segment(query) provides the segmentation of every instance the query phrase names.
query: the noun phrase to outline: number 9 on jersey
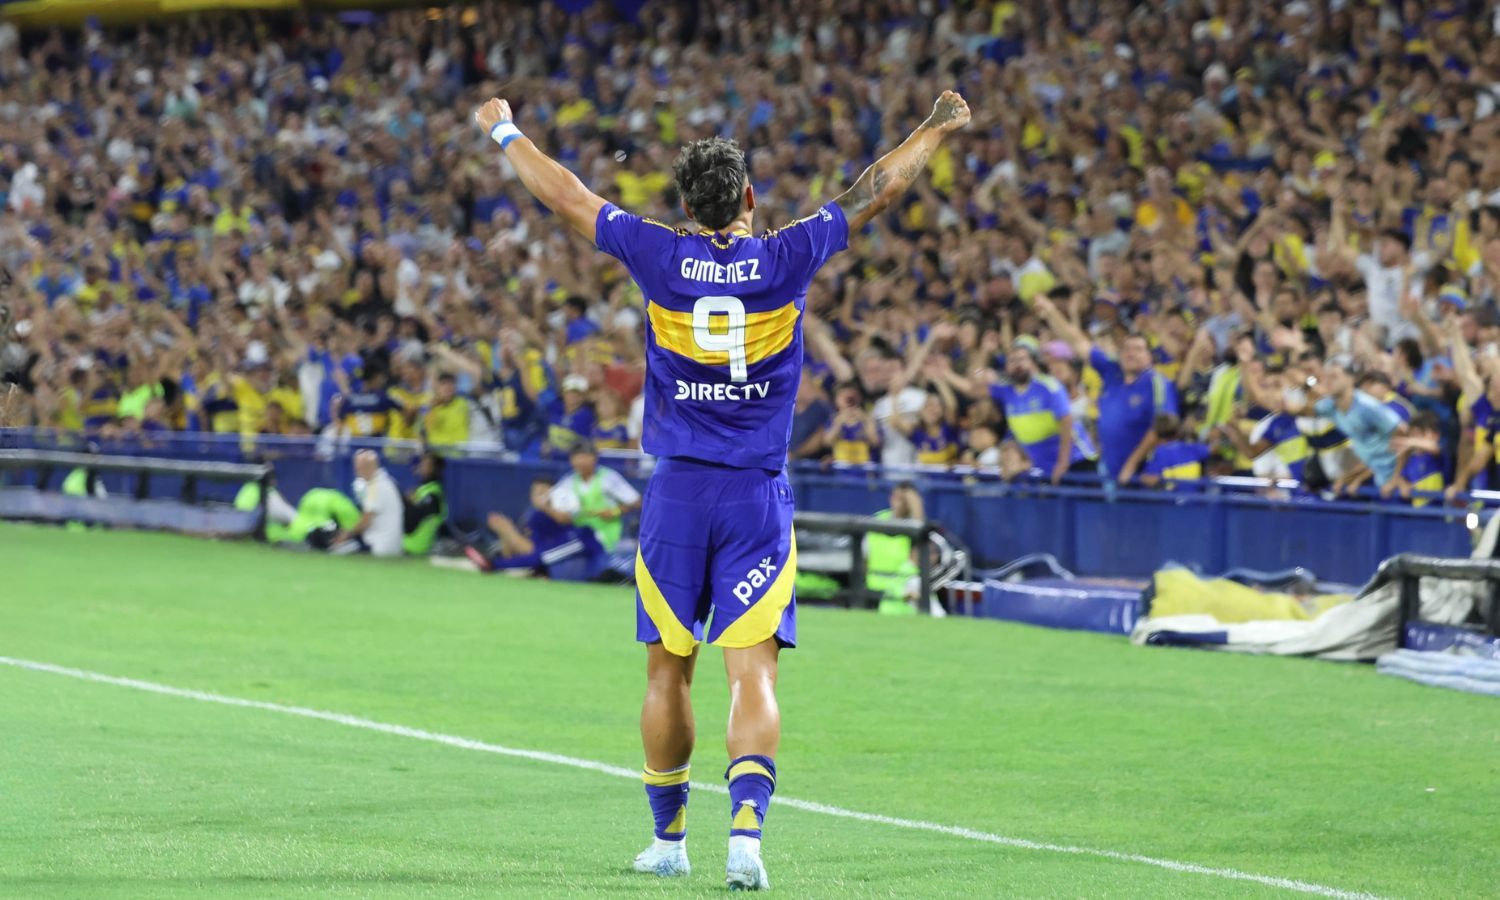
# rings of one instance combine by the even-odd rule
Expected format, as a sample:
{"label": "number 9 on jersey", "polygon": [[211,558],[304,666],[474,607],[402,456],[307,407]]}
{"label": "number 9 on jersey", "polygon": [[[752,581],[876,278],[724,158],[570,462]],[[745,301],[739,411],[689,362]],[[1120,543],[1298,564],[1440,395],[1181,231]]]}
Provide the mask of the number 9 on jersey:
{"label": "number 9 on jersey", "polygon": [[[741,383],[748,380],[746,341],[746,315],[743,302],[738,298],[730,296],[703,296],[696,301],[693,308],[693,331],[695,341],[700,349],[709,352],[724,352],[728,354],[731,381]],[[727,320],[727,329],[721,328],[726,323],[713,321],[715,316],[724,316]],[[721,326],[718,331],[713,325]]]}

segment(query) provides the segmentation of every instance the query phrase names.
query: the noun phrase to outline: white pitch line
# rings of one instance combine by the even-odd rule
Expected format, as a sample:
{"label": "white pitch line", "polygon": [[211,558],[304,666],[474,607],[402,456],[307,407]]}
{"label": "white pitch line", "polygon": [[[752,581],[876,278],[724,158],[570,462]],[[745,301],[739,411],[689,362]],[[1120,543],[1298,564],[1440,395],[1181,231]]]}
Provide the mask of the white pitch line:
{"label": "white pitch line", "polygon": [[[546,752],[508,747],[474,739],[388,723],[340,713],[222,695],[29,660],[0,656],[1,665],[220,705],[261,710],[312,719],[469,750],[572,767],[638,781],[639,771],[596,761]],[[778,806],[899,828],[929,832],[1025,850],[1077,855],[1146,865],[1172,871],[1254,883],[1283,890],[1345,900],[1376,900],[1373,894],[1351,891],[1297,880],[1114,851],[1034,841],[932,822],[881,815],[779,796],[774,800]],[[729,793],[723,785],[692,782],[692,789],[723,794]]]}

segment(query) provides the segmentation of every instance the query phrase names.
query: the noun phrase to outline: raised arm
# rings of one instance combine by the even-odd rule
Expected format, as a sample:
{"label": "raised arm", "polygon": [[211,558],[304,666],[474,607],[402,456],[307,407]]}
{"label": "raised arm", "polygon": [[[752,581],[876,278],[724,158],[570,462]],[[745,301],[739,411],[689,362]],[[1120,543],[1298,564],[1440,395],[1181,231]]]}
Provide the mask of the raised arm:
{"label": "raised arm", "polygon": [[962,97],[953,91],[945,91],[936,102],[932,114],[896,148],[880,158],[863,172],[851,188],[835,200],[842,209],[852,232],[859,229],[905,194],[924,168],[947,134],[965,126],[970,120],[970,110]]}
{"label": "raised arm", "polygon": [[577,232],[594,243],[597,216],[606,201],[588,189],[573,173],[541,151],[514,126],[508,101],[492,98],[474,113],[475,120],[490,136],[498,142],[528,191],[552,211],[561,217]]}
{"label": "raised arm", "polygon": [[1457,320],[1449,326],[1448,347],[1453,363],[1453,369],[1461,387],[1463,400],[1469,403],[1484,395],[1485,389],[1484,381],[1479,373]]}
{"label": "raised arm", "polygon": [[830,369],[836,382],[841,383],[855,378],[855,369],[840,351],[827,325],[818,319],[804,315],[805,335],[814,355]]}
{"label": "raised arm", "polygon": [[1072,323],[1056,306],[1049,298],[1039,297],[1033,302],[1033,309],[1053,330],[1057,337],[1073,348],[1075,353],[1086,362],[1094,346],[1091,340],[1084,331]]}

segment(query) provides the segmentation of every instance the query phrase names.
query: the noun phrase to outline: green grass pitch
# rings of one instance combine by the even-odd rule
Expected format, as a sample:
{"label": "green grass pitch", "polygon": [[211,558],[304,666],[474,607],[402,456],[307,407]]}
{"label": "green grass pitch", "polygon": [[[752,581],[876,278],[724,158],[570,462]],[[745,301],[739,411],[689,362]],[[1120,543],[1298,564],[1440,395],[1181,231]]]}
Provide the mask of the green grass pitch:
{"label": "green grass pitch", "polygon": [[[772,805],[764,847],[774,891],[793,897],[1110,897],[1291,896],[1288,888],[1226,877],[1235,871],[1387,897],[1491,897],[1500,881],[1500,705],[1377,676],[1370,667],[1130,647],[1124,640],[968,620],[898,619],[810,608],[801,612],[801,648],[783,655],[780,794],[801,800],[1035,841],[1196,864],[1216,873],[1171,870],[1130,860],[1015,846]],[[627,872],[628,861],[651,837],[640,783],[605,773],[456,747],[260,709],[230,707],[0,664],[0,895],[24,897],[289,896],[696,896],[720,894],[728,809],[724,795],[695,791],[689,810],[693,877],[672,884]],[[628,589],[480,577],[409,562],[330,558],[183,537],[0,526],[0,655],[241,698],[310,708],[633,769],[641,764],[636,725],[643,666]],[[696,782],[721,781],[726,700],[719,653],[706,648],[698,670]]]}

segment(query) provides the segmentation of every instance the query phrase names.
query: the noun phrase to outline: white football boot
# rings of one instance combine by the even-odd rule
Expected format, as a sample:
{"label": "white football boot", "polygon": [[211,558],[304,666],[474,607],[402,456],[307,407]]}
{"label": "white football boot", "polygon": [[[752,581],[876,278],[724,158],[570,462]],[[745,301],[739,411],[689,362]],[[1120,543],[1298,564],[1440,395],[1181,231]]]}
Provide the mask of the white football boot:
{"label": "white football boot", "polygon": [[633,871],[654,874],[662,878],[687,876],[692,873],[686,849],[686,841],[664,841],[658,839],[649,847],[636,856],[633,862]]}
{"label": "white football boot", "polygon": [[760,854],[760,841],[754,838],[741,836],[731,836],[726,871],[726,883],[731,891],[752,890],[768,890],[770,885],[767,873]]}

